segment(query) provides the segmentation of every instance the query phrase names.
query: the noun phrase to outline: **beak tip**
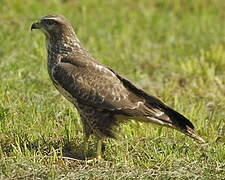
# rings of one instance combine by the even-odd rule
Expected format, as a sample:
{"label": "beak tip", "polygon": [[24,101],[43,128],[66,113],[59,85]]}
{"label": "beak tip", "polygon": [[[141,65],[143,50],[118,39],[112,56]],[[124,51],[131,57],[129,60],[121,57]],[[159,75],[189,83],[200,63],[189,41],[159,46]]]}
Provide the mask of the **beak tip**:
{"label": "beak tip", "polygon": [[35,30],[35,25],[33,24],[32,23],[30,30],[31,28],[31,32],[34,28]]}
{"label": "beak tip", "polygon": [[37,23],[33,23],[31,26],[31,31],[34,29],[39,29],[39,24]]}

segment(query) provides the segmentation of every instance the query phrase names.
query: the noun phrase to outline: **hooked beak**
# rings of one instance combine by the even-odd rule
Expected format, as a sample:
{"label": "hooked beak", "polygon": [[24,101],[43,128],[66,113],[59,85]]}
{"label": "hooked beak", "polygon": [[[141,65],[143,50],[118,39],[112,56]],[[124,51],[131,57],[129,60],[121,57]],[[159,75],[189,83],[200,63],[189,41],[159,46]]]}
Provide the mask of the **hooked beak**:
{"label": "hooked beak", "polygon": [[40,23],[38,21],[37,23],[33,23],[31,27],[31,30],[36,29],[40,29],[41,27]]}

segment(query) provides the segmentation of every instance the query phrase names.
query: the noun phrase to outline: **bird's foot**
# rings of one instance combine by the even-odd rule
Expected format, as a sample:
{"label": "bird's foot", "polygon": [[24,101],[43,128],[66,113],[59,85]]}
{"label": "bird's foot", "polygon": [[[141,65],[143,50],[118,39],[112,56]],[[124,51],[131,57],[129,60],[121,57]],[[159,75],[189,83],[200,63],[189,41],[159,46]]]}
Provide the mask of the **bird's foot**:
{"label": "bird's foot", "polygon": [[92,157],[86,158],[86,162],[89,163],[94,163],[99,162],[103,160],[101,156],[95,156],[97,157]]}

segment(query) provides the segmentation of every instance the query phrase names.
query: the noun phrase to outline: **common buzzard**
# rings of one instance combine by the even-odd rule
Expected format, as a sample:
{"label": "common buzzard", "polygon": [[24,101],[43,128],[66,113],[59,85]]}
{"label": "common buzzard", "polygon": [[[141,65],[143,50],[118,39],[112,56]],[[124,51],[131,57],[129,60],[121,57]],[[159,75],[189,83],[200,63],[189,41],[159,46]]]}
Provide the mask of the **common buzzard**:
{"label": "common buzzard", "polygon": [[90,135],[94,135],[97,140],[97,158],[101,158],[101,143],[103,138],[115,138],[113,128],[123,121],[127,121],[131,119],[136,120],[141,122],[154,123],[176,129],[189,136],[201,142],[205,141],[195,133],[193,124],[185,117],[166,105],[159,99],[148,94],[134,85],[128,80],[110,68],[96,61],[85,49],[77,37],[70,22],[63,15],[47,15],[39,19],[38,22],[32,24],[31,29],[39,29],[45,34],[48,57],[48,73],[54,85],[65,98],[75,105],[80,115],[84,130],[85,135],[84,141],[85,145],[83,149],[87,150],[87,141]]}

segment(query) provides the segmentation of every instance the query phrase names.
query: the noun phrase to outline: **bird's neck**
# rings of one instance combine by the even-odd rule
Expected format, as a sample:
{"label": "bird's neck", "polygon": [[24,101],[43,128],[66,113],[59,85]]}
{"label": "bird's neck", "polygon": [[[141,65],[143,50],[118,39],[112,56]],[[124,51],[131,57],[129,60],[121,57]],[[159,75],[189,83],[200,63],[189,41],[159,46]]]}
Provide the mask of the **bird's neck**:
{"label": "bird's neck", "polygon": [[79,50],[83,49],[83,48],[80,42],[76,36],[77,35],[70,36],[64,35],[60,37],[49,37],[51,38],[46,37],[46,46],[48,54],[54,54],[59,55],[57,54],[63,55],[67,55],[72,53],[76,51],[81,51]]}
{"label": "bird's neck", "polygon": [[61,58],[62,58],[69,55],[74,54],[74,55],[78,53],[78,54],[82,54],[89,57],[90,56],[88,52],[82,45],[75,34],[75,33],[71,34],[66,34],[62,35],[61,33],[60,37],[52,37],[50,38],[46,37],[46,45],[48,56],[48,63],[49,67],[54,66],[54,65],[59,63]]}

